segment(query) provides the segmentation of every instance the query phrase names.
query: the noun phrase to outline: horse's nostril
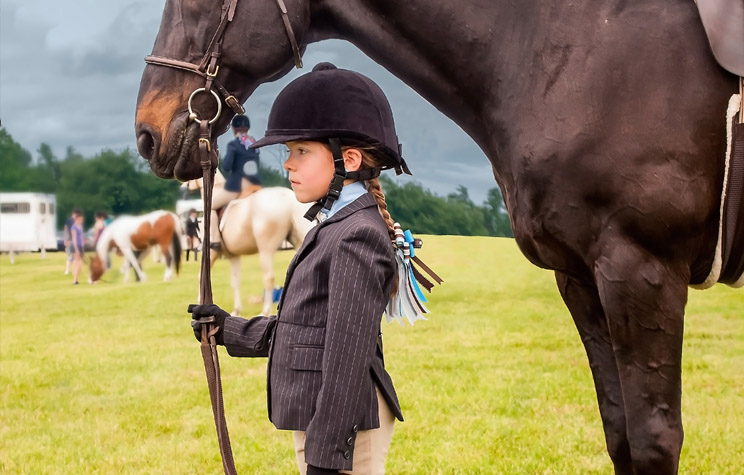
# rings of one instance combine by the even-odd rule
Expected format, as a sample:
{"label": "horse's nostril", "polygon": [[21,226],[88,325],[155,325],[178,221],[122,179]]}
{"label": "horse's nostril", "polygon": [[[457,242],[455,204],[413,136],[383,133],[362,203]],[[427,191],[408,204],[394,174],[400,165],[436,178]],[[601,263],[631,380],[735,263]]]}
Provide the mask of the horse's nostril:
{"label": "horse's nostril", "polygon": [[137,147],[139,152],[142,157],[148,160],[148,161],[152,159],[155,154],[156,146],[156,141],[153,135],[146,131],[142,131],[138,134],[137,141]]}

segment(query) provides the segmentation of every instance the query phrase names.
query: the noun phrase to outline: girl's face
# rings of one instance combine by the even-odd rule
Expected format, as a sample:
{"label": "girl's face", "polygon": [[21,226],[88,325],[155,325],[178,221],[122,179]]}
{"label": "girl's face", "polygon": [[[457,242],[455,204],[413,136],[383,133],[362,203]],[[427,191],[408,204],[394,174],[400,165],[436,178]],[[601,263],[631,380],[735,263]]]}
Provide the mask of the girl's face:
{"label": "girl's face", "polygon": [[288,172],[290,183],[298,201],[305,203],[313,202],[319,200],[327,193],[334,174],[334,170],[332,154],[328,147],[319,142],[304,141],[286,142],[290,153],[283,166]]}

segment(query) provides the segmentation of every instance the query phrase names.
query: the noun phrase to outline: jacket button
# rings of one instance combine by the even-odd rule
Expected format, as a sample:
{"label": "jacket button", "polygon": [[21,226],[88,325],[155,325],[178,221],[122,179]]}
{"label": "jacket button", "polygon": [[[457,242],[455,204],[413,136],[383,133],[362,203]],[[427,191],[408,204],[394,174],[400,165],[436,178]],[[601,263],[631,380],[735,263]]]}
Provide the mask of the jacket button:
{"label": "jacket button", "polygon": [[351,455],[350,451],[346,450],[343,454],[343,456],[346,460],[350,459]]}
{"label": "jacket button", "polygon": [[346,444],[349,446],[351,446],[353,442],[353,439],[354,438],[350,437],[346,440]]}
{"label": "jacket button", "polygon": [[355,424],[352,428],[352,430],[354,433],[358,432],[358,425]]}

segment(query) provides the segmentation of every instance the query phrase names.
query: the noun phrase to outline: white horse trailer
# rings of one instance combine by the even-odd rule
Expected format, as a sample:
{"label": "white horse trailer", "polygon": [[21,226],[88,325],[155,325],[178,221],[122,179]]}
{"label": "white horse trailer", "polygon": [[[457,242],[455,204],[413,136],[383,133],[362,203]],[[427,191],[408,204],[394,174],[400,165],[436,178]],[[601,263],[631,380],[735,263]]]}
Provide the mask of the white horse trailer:
{"label": "white horse trailer", "polygon": [[57,214],[56,196],[52,194],[29,192],[0,192],[0,252],[12,252],[57,250],[56,227]]}

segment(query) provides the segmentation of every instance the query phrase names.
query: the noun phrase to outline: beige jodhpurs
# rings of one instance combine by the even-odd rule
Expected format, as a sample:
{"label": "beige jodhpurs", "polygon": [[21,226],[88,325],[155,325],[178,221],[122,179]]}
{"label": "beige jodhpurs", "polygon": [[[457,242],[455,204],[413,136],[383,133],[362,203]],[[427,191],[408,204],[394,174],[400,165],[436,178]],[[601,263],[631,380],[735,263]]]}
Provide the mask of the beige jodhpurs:
{"label": "beige jodhpurs", "polygon": [[[353,457],[353,471],[340,471],[344,474],[361,475],[385,475],[385,463],[393,435],[395,418],[381,394],[378,388],[376,388],[379,412],[380,428],[358,432],[354,446]],[[306,475],[307,466],[305,462],[305,431],[293,431],[296,455],[300,475]]]}

